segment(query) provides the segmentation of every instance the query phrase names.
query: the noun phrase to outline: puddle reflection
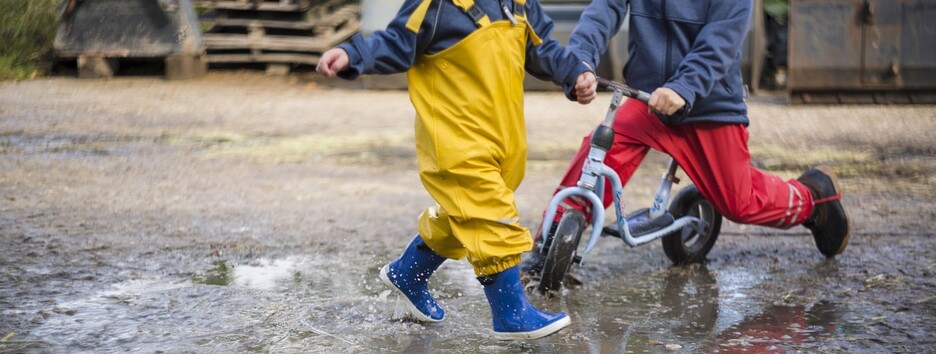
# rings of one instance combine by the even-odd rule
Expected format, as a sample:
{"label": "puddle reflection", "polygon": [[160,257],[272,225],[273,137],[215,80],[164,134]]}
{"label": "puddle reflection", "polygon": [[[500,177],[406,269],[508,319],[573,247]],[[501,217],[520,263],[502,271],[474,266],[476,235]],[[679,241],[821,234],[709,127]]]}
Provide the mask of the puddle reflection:
{"label": "puddle reflection", "polygon": [[692,267],[673,267],[667,271],[663,281],[663,288],[660,301],[663,306],[662,311],[662,316],[671,320],[674,334],[681,336],[700,336],[710,333],[714,328],[718,318],[719,308],[719,288],[716,279],[704,264]]}
{"label": "puddle reflection", "polygon": [[766,353],[782,353],[792,349],[801,350],[806,348],[819,349],[820,339],[836,334],[836,324],[839,319],[834,305],[830,302],[819,302],[811,306],[786,306],[774,305],[770,306],[760,313],[730,327],[707,342],[703,348],[703,352],[737,352],[740,348],[747,352]]}
{"label": "puddle reflection", "polygon": [[[120,285],[80,301],[60,304],[70,315],[55,315],[34,332],[50,351],[66,350],[81,342],[80,348],[108,351],[145,349],[172,352],[191,350],[281,352],[403,352],[407,353],[542,352],[638,353],[647,352],[779,352],[821,349],[820,340],[842,335],[843,327],[835,325],[848,313],[828,301],[788,306],[763,301],[763,287],[779,277],[789,277],[817,270],[801,268],[776,275],[760,269],[726,266],[715,271],[700,265],[615,273],[614,266],[629,266],[629,260],[599,269],[601,276],[586,274],[586,285],[564,291],[561,297],[530,296],[530,301],[543,310],[568,312],[574,322],[569,328],[542,340],[515,343],[491,341],[491,315],[480,285],[467,262],[446,262],[430,281],[430,287],[448,313],[445,323],[428,325],[400,321],[392,317],[398,299],[376,279],[379,266],[396,255],[388,255],[352,260],[345,255],[292,256],[280,259],[263,259],[244,264],[215,261],[191,280],[163,279]],[[821,271],[836,272],[834,266],[825,266]]]}
{"label": "puddle reflection", "polygon": [[278,283],[288,280],[301,280],[300,259],[295,256],[282,259],[261,259],[246,265],[230,266],[226,261],[215,261],[205,274],[194,278],[195,282],[207,285],[236,286],[262,290],[270,290],[275,288]]}

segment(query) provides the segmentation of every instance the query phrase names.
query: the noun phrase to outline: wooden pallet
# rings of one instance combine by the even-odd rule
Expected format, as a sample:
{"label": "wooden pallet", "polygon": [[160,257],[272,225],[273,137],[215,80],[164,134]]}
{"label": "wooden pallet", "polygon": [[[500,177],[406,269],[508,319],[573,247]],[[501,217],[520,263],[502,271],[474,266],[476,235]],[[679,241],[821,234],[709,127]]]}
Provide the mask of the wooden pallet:
{"label": "wooden pallet", "polygon": [[323,52],[346,40],[360,30],[360,4],[347,4],[341,7],[318,16],[297,20],[272,16],[251,18],[242,16],[237,17],[223,16],[211,20],[212,28],[219,31],[202,34],[202,39],[207,51],[206,60],[210,63],[252,63],[316,65]]}
{"label": "wooden pallet", "polygon": [[348,4],[359,4],[359,1],[343,0],[202,0],[196,2],[199,6],[213,9],[219,12],[223,15],[241,15],[262,12],[282,13],[285,14],[292,13],[301,14],[309,18],[316,18],[324,16],[331,13]]}
{"label": "wooden pallet", "polygon": [[219,10],[263,11],[298,12],[305,11],[312,5],[313,1],[309,0],[204,0],[198,2],[198,5],[213,8]]}

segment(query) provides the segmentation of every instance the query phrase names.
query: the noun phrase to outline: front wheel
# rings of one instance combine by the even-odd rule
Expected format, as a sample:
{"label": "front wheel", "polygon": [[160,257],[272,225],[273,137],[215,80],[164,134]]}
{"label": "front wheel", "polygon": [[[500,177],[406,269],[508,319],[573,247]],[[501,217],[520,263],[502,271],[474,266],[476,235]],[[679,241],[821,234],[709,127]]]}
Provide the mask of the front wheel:
{"label": "front wheel", "polygon": [[669,208],[670,213],[676,218],[684,216],[694,216],[704,221],[707,225],[701,234],[688,225],[662,238],[662,242],[665,253],[670,260],[677,265],[700,262],[704,261],[706,256],[713,246],[719,234],[723,216],[715,210],[712,204],[703,197],[695,185],[691,185],[678,193],[674,198]]}
{"label": "front wheel", "polygon": [[578,210],[567,210],[561,217],[554,234],[548,242],[549,246],[545,258],[538,290],[543,293],[559,290],[566,275],[574,262],[579,242],[586,225],[585,215]]}

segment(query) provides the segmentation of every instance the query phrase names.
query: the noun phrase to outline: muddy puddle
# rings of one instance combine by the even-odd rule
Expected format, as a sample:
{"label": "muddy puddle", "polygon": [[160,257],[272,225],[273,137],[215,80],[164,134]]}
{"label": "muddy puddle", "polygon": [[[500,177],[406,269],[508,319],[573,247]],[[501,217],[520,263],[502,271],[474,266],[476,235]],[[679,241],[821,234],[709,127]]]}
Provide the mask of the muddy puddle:
{"label": "muddy puddle", "polygon": [[[489,306],[466,261],[447,261],[431,280],[430,289],[448,313],[443,324],[424,325],[401,320],[399,300],[377,278],[379,268],[397,256],[412,236],[417,214],[431,203],[416,175],[411,141],[413,112],[405,92],[352,91],[286,83],[262,76],[237,73],[184,82],[143,79],[85,80],[53,79],[0,84],[0,353],[670,353],[931,353],[936,348],[936,241],[932,227],[936,212],[935,108],[931,106],[875,106],[793,107],[751,100],[753,164],[792,179],[813,164],[830,164],[840,172],[854,229],[846,252],[830,261],[819,254],[807,229],[778,230],[726,223],[704,266],[672,267],[658,242],[632,249],[615,239],[602,239],[575,274],[583,283],[550,297],[530,294],[531,302],[544,310],[568,312],[574,324],[542,340],[513,342],[492,341]],[[530,155],[527,176],[517,195],[523,225],[535,224],[571,154],[604,113],[604,105],[580,106],[561,101],[551,92],[527,96]],[[626,201],[649,202],[666,160],[650,156],[626,188]]]}
{"label": "muddy puddle", "polygon": [[[490,340],[490,315],[482,290],[466,261],[447,261],[431,280],[431,290],[448,313],[444,323],[424,325],[404,320],[398,298],[376,279],[379,267],[396,255],[391,253],[354,257],[324,254],[297,254],[238,262],[222,259],[206,260],[204,268],[184,277],[147,276],[99,287],[86,296],[58,301],[47,319],[25,336],[29,341],[5,343],[0,350],[31,352],[330,352],[470,353],[517,352],[639,353],[649,352],[748,353],[891,351],[884,342],[876,343],[868,330],[893,318],[875,313],[875,305],[841,294],[868,291],[875,280],[886,284],[888,275],[864,278],[865,289],[854,288],[848,264],[812,256],[781,269],[753,256],[741,263],[718,257],[708,265],[669,267],[657,246],[629,249],[616,239],[601,240],[593,258],[575,274],[585,283],[550,297],[530,293],[531,302],[542,308],[571,314],[573,325],[559,333],[538,341],[502,342]],[[782,237],[781,246],[810,240],[799,237]],[[736,237],[726,236],[728,245],[737,243]]]}

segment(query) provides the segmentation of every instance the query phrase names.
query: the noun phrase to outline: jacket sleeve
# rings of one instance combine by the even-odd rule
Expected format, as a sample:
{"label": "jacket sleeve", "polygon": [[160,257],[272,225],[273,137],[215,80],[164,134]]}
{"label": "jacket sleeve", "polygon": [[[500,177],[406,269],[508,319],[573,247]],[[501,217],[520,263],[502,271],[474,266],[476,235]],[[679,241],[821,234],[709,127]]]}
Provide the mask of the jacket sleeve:
{"label": "jacket sleeve", "polygon": [[675,74],[664,86],[671,89],[685,99],[690,106],[699,97],[707,97],[717,82],[724,78],[730,68],[739,60],[738,55],[743,44],[751,17],[752,5],[750,1],[725,0],[727,1],[713,1],[709,13],[709,19],[697,36],[690,50],[680,63]]}
{"label": "jacket sleeve", "polygon": [[528,0],[526,4],[527,19],[533,30],[544,41],[537,46],[529,40],[527,44],[526,53],[527,58],[525,66],[527,72],[542,80],[550,80],[557,84],[565,86],[574,85],[575,81],[580,74],[587,71],[593,71],[588,65],[574,56],[571,51],[561,45],[561,43],[552,37],[554,22],[544,12],[539,0]]}
{"label": "jacket sleeve", "polygon": [[612,37],[617,34],[625,19],[628,8],[628,0],[593,0],[585,9],[581,15],[578,23],[571,34],[569,42],[569,48],[580,60],[584,60],[594,68],[598,67],[600,57],[605,52]]}
{"label": "jacket sleeve", "polygon": [[[415,59],[417,52],[417,37],[419,33],[429,32],[424,28],[417,31],[408,28],[408,23],[413,15],[421,11],[425,13],[425,7],[420,9],[420,5],[428,6],[429,0],[406,0],[396,16],[390,23],[385,30],[374,32],[365,39],[359,33],[352,37],[351,41],[338,46],[347,52],[349,57],[349,67],[345,70],[338,73],[339,77],[350,80],[354,79],[363,74],[390,74],[403,72],[409,69]],[[417,27],[425,26],[427,21],[422,21]]]}

